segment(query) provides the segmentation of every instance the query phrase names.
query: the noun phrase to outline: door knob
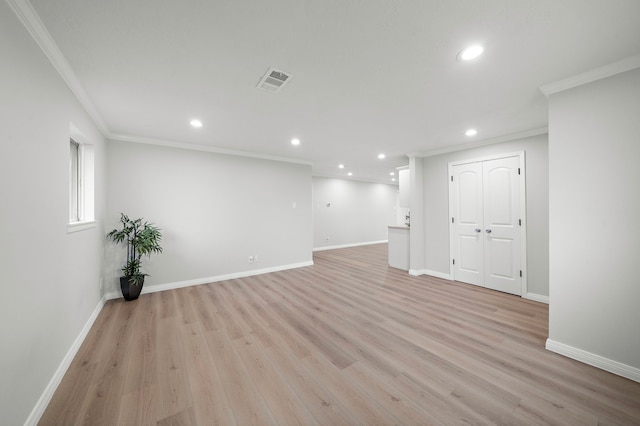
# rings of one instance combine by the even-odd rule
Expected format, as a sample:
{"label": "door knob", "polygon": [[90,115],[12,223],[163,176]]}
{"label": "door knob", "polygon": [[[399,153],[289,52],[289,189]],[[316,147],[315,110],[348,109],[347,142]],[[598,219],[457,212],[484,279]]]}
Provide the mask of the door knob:
{"label": "door knob", "polygon": [[481,231],[481,229],[477,228],[476,227],[475,232],[480,233]]}
{"label": "door knob", "polygon": [[490,233],[493,231],[490,229],[486,229],[486,231],[485,229],[486,233]]}

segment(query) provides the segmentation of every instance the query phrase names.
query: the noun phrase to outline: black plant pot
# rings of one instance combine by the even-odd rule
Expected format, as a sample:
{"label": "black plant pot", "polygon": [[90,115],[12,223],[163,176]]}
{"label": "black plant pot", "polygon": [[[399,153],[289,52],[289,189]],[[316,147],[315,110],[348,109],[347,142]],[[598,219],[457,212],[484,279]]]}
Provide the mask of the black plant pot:
{"label": "black plant pot", "polygon": [[138,298],[141,292],[143,286],[144,280],[144,276],[138,285],[132,283],[128,277],[120,277],[120,281],[121,289],[123,296],[126,301],[130,301],[134,300]]}

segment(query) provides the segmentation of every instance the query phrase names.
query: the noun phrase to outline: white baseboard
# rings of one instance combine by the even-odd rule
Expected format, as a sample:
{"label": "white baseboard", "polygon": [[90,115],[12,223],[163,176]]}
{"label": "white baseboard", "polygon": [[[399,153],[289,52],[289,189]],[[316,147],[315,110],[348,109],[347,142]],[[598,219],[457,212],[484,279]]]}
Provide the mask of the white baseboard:
{"label": "white baseboard", "polygon": [[414,276],[427,275],[451,281],[452,279],[451,275],[450,274],[437,271],[423,269],[421,270],[410,269],[409,274]]}
{"label": "white baseboard", "polygon": [[640,368],[633,367],[586,351],[581,349],[577,348],[549,339],[547,339],[545,347],[548,350],[565,356],[601,369],[640,383]]}
{"label": "white baseboard", "polygon": [[530,293],[526,293],[523,297],[527,299],[547,304],[549,304],[549,296],[539,295],[541,294]]}
{"label": "white baseboard", "polygon": [[329,246],[319,247],[313,248],[313,251],[320,251],[336,249],[354,247],[360,246],[377,244],[388,243],[388,240],[381,240],[379,241],[364,242],[340,245]]}
{"label": "white baseboard", "polygon": [[[454,280],[450,274],[437,271],[423,269],[419,270],[410,269],[409,274],[414,276],[427,275],[443,279],[450,280],[448,281]],[[543,303],[549,304],[549,296],[546,296],[533,293],[527,293],[524,298]]]}
{"label": "white baseboard", "polygon": [[48,384],[38,400],[24,424],[26,426],[37,425],[40,420],[52,397],[69,367],[71,363],[94,323],[105,303],[107,299],[104,295],[96,306],[82,329],[65,356]]}
{"label": "white baseboard", "polygon": [[[192,286],[205,284],[227,280],[241,278],[292,269],[314,265],[312,261],[298,263],[292,264],[254,270],[240,272],[222,275],[176,282],[153,285],[145,286],[143,288],[141,294],[145,294],[181,288]],[[117,291],[107,293],[105,297],[108,300],[120,298],[123,295],[118,291]]]}

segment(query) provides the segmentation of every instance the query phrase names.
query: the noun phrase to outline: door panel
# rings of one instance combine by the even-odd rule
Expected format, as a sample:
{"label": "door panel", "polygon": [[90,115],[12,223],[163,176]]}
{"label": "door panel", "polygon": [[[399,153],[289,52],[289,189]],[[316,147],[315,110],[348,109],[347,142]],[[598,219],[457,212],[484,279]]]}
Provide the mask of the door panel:
{"label": "door panel", "polygon": [[478,253],[478,239],[476,235],[469,236],[465,235],[461,235],[459,238],[460,250],[458,264],[458,268],[462,271],[479,275],[482,273],[483,261],[482,257]]}
{"label": "door panel", "polygon": [[488,273],[495,278],[502,278],[513,279],[514,277],[513,241],[509,239],[504,239],[492,237],[490,246],[488,244],[489,253],[485,253],[491,263],[487,269]]}
{"label": "door panel", "polygon": [[458,216],[459,224],[473,225],[474,226],[482,222],[482,193],[481,170],[476,167],[470,170],[460,169],[457,177],[459,188],[458,195],[459,205]]}
{"label": "door panel", "polygon": [[518,171],[519,163],[518,156],[483,162],[484,214],[484,246],[485,286],[497,290],[514,294],[521,295],[520,260],[520,237],[519,212],[520,208],[519,179]]}
{"label": "door panel", "polygon": [[511,172],[509,168],[498,165],[486,170],[493,165],[484,163],[484,184],[485,198],[484,202],[485,216],[485,225],[512,225],[514,217],[511,201],[512,201]]}
{"label": "door panel", "polygon": [[483,211],[482,206],[483,201],[482,192],[482,165],[477,163],[454,166],[453,194],[455,209],[453,216],[456,220],[453,224],[455,257],[454,272],[456,279],[465,282],[478,285],[483,285],[484,267],[482,233],[475,230],[482,228],[483,219],[482,215]]}

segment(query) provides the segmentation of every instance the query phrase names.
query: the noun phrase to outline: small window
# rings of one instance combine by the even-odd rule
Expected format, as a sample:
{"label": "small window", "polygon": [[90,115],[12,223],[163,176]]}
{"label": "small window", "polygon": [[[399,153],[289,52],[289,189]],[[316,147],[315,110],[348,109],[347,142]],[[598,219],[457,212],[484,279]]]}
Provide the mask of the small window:
{"label": "small window", "polygon": [[76,127],[71,126],[71,136],[69,140],[69,221],[67,228],[67,232],[74,232],[95,227],[94,208],[94,152],[93,145],[86,143],[83,135],[77,131]]}

